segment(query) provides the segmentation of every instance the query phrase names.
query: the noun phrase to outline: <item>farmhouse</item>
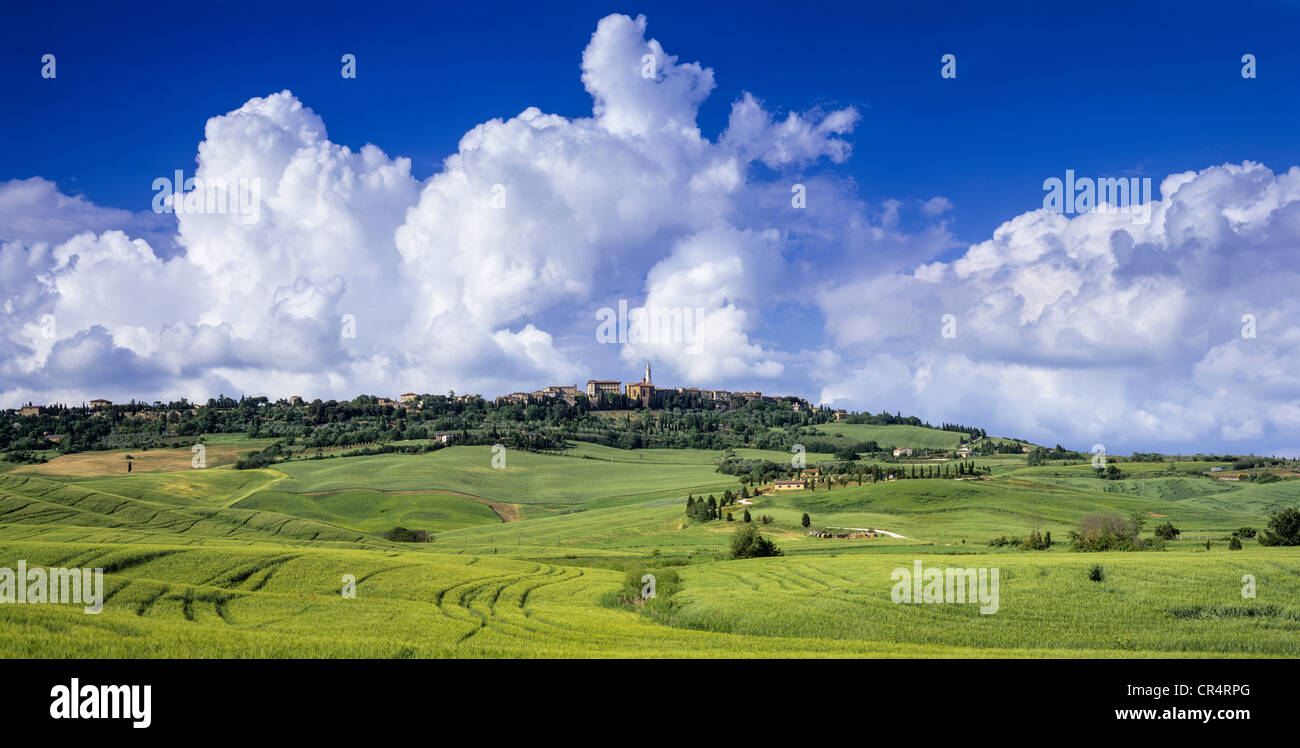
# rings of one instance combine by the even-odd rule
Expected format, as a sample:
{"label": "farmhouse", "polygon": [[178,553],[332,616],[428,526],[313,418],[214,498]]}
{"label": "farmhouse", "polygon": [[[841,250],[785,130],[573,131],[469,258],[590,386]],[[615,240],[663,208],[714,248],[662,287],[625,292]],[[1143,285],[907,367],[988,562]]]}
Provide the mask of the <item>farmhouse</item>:
{"label": "farmhouse", "polygon": [[913,452],[912,448],[900,447],[893,450],[893,457],[906,456],[911,457]]}
{"label": "farmhouse", "polygon": [[400,401],[404,404],[408,404],[415,401],[419,398],[418,394],[411,392],[400,395]]}
{"label": "farmhouse", "polygon": [[848,413],[845,411],[838,411],[834,413],[834,419],[837,423],[842,420],[848,416]]}
{"label": "farmhouse", "polygon": [[109,400],[101,399],[95,399],[90,401],[91,407],[96,409],[105,408],[111,406],[112,404]]}
{"label": "farmhouse", "polygon": [[457,434],[451,433],[442,433],[434,436],[434,439],[445,445],[450,444],[455,440]]}
{"label": "farmhouse", "polygon": [[968,457],[972,454],[972,450],[968,447],[964,446],[955,451],[958,457]]}
{"label": "farmhouse", "polygon": [[30,405],[23,406],[20,410],[20,416],[35,416],[40,414],[40,406]]}
{"label": "farmhouse", "polygon": [[290,405],[302,405],[303,401],[302,397],[297,395],[292,395],[289,399]]}
{"label": "farmhouse", "polygon": [[807,482],[803,480],[776,480],[773,485],[773,491],[796,490],[804,490],[807,486]]}

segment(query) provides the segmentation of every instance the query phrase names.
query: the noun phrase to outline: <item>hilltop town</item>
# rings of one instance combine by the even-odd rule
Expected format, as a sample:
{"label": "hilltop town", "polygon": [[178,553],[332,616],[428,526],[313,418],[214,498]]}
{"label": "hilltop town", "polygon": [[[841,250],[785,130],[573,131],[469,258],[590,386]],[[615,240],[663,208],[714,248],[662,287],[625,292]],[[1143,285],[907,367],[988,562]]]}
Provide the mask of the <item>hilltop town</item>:
{"label": "hilltop town", "polygon": [[[497,404],[544,404],[549,401],[562,401],[571,406],[577,405],[579,398],[585,397],[592,409],[626,409],[630,408],[659,409],[666,406],[685,407],[700,407],[722,410],[741,407],[750,402],[785,402],[796,412],[813,410],[813,406],[805,399],[795,396],[778,396],[764,395],[759,391],[733,391],[695,387],[661,387],[653,384],[651,366],[647,361],[643,378],[637,382],[624,383],[619,380],[588,380],[585,387],[580,389],[577,385],[556,385],[546,386],[532,392],[515,392],[498,396],[492,401]],[[131,402],[127,412],[157,419],[157,412],[177,413],[185,409],[198,409],[200,405],[182,400],[176,403],[165,404],[160,402],[151,404]],[[374,397],[374,404],[381,406],[424,408],[427,398],[442,397],[407,391],[395,399],[384,396]],[[5,410],[6,415],[24,417],[75,407],[58,404],[38,405],[29,403],[19,408]],[[108,399],[94,399],[79,407],[103,415],[114,404]],[[453,395],[448,398],[462,404],[487,399],[479,394]],[[290,405],[301,405],[310,401],[299,395],[292,395],[282,401]],[[847,411],[833,411],[836,420],[846,415]],[[222,407],[214,398],[208,407]],[[268,398],[257,398],[269,403]]]}
{"label": "hilltop town", "polygon": [[575,386],[548,386],[531,393],[515,392],[497,398],[497,402],[512,403],[525,403],[553,398],[561,399],[572,405],[583,394],[594,404],[604,403],[610,405],[651,409],[663,406],[665,398],[671,395],[705,404],[710,404],[717,409],[742,406],[753,401],[788,402],[794,411],[807,410],[812,407],[807,400],[793,396],[766,396],[758,391],[733,392],[719,389],[705,389],[698,387],[661,387],[653,384],[651,366],[647,361],[642,381],[623,383],[618,380],[588,380],[584,391]]}

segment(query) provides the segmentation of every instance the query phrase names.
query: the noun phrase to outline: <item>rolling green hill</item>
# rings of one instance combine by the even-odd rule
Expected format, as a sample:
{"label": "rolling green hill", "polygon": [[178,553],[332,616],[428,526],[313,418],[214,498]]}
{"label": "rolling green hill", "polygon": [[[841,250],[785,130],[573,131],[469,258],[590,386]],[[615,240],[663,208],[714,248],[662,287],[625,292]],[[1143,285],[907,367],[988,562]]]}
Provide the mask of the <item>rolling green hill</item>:
{"label": "rolling green hill", "polygon": [[317,495],[292,494],[280,491],[262,491],[236,504],[236,508],[268,510],[321,521],[366,533],[381,533],[397,526],[438,532],[486,524],[499,524],[503,519],[487,504],[460,496],[425,492],[407,493],[385,493],[372,490],[353,490]]}
{"label": "rolling green hill", "polygon": [[451,491],[507,503],[576,505],[598,500],[651,494],[664,491],[686,491],[740,485],[729,476],[718,474],[711,460],[699,456],[711,454],[692,450],[656,450],[666,453],[648,461],[629,457],[616,460],[600,459],[609,455],[589,444],[579,454],[555,456],[512,450],[505,452],[506,467],[494,468],[492,447],[452,447],[424,455],[384,455],[287,463],[276,467],[289,478],[275,487],[294,494],[362,488],[386,491]]}
{"label": "rolling green hill", "polygon": [[960,433],[907,425],[884,425],[829,423],[817,425],[817,429],[832,436],[844,439],[845,443],[856,442],[875,441],[882,449],[904,447],[941,450],[953,450],[970,436]]}
{"label": "rolling green hill", "polygon": [[[989,458],[995,475],[972,480],[908,479],[756,496],[748,509],[785,556],[727,561],[727,547],[745,507],[728,507],[737,521],[689,522],[683,513],[686,494],[718,494],[739,484],[713,467],[720,454],[701,450],[624,450],[579,443],[562,455],[508,451],[506,468],[493,468],[491,447],[455,447],[424,455],[393,454],[283,463],[264,470],[204,469],[87,477],[0,473],[0,566],[104,567],[109,596],[103,614],[87,615],[74,605],[0,605],[0,657],[1130,657],[1300,657],[1300,549],[1247,543],[1243,551],[1227,551],[1226,534],[1240,526],[1264,527],[1271,507],[1300,505],[1300,478],[1264,484],[1228,482],[1200,474],[1210,463],[1120,463],[1129,479],[1098,480],[1089,464],[1026,467],[1023,455]],[[1001,597],[997,614],[983,615],[967,605],[904,605],[891,602],[892,571],[918,560],[929,566],[999,568]],[[1145,513],[1151,525],[1168,520],[1184,532],[1162,552],[1085,554],[1068,551],[1065,534],[1085,515],[1103,511]],[[1053,532],[1057,544],[1048,552],[989,548],[992,537],[1025,535],[1032,526]],[[620,604],[618,594],[648,570],[662,580],[662,599],[644,607]],[[799,522],[806,511],[814,528],[877,528],[904,536],[854,540],[811,537]],[[435,532],[431,543],[390,543],[377,536],[396,525]],[[1257,580],[1258,598],[1240,596],[1245,573]],[[341,596],[344,574],[356,578],[356,599]],[[1105,568],[1103,582],[1087,578],[1094,563]],[[759,450],[736,450],[747,459],[766,459]]]}

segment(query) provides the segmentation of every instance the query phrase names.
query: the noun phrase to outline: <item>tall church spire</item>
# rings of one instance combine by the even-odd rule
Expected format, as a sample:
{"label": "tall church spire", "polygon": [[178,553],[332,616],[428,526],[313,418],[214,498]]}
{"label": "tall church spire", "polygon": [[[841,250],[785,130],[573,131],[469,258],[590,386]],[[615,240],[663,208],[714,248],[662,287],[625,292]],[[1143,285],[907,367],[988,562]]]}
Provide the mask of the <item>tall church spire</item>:
{"label": "tall church spire", "polygon": [[649,363],[647,360],[646,367],[643,382],[647,384],[652,383],[651,374],[651,368]]}

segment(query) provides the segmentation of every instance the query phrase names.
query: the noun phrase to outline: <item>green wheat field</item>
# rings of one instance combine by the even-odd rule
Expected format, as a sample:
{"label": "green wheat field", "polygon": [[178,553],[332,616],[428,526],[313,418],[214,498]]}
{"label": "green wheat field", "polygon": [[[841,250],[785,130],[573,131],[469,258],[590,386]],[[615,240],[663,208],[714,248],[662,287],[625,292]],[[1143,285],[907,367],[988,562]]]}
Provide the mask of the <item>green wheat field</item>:
{"label": "green wheat field", "polygon": [[[0,655],[7,658],[490,657],[945,657],[1300,657],[1300,547],[1264,547],[1252,540],[1230,551],[1227,537],[1240,527],[1264,528],[1271,507],[1300,505],[1300,479],[1240,484],[1203,474],[1218,463],[1124,463],[1125,480],[1099,480],[1088,465],[1029,467],[1021,454],[977,459],[994,473],[979,480],[905,480],[759,495],[747,509],[785,555],[730,561],[727,548],[743,507],[731,507],[737,521],[694,522],[685,516],[686,497],[740,491],[740,482],[714,468],[720,454],[703,450],[628,450],[577,443],[558,455],[509,451],[505,468],[494,468],[491,447],[455,446],[422,455],[390,454],[282,463],[265,469],[237,470],[231,465],[125,473],[101,452],[95,469],[51,463],[0,468],[0,566],[103,568],[107,601],[97,616],[71,604],[0,604]],[[904,605],[891,601],[892,571],[918,561],[929,567],[998,567],[1001,605],[992,616],[963,604]],[[1162,551],[1082,553],[1068,551],[1067,534],[1086,514],[1145,512],[1153,524],[1169,521],[1183,532]],[[949,435],[923,428],[883,426],[853,436],[895,446],[951,447]],[[1026,535],[1032,525],[1057,538],[1048,552],[989,547],[993,537]],[[811,538],[800,522],[806,512],[818,528],[880,528],[903,537]],[[389,543],[382,534],[396,526],[430,531],[429,543]],[[657,578],[656,596],[649,602],[635,599],[647,572]],[[737,449],[745,459],[789,460],[788,454]],[[345,574],[355,580],[355,598],[342,595]],[[1245,575],[1254,579],[1255,597],[1242,597]],[[1101,582],[1089,578],[1094,565],[1105,570]]]}

